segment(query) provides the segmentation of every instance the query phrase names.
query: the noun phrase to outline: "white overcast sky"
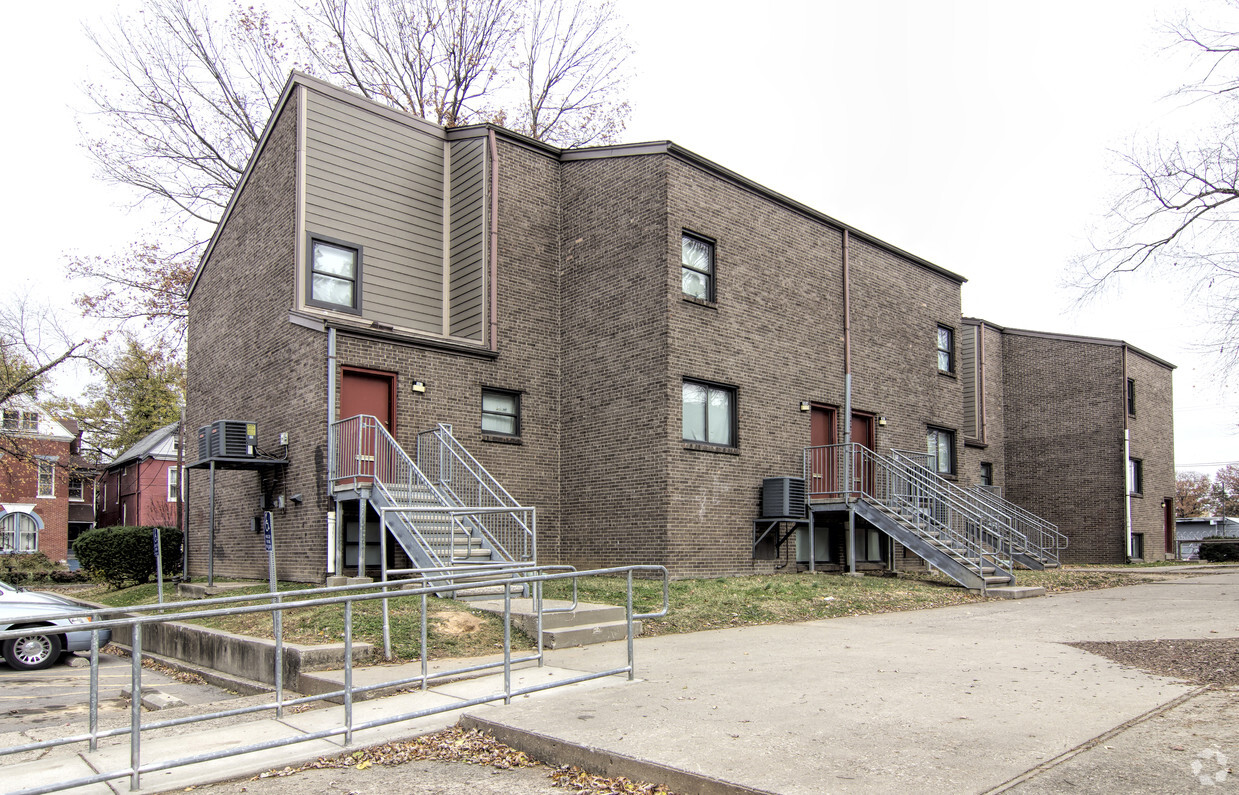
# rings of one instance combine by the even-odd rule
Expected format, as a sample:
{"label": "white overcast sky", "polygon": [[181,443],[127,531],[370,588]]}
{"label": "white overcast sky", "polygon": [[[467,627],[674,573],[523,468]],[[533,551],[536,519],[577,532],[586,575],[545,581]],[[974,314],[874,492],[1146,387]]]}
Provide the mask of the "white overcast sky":
{"label": "white overcast sky", "polygon": [[[1118,293],[1083,311],[1072,309],[1073,292],[1059,287],[1068,259],[1088,246],[1088,228],[1102,216],[1118,186],[1110,153],[1142,135],[1173,136],[1176,103],[1162,98],[1182,81],[1184,61],[1165,51],[1164,23],[1181,17],[1190,0],[1043,0],[1037,3],[929,0],[842,1],[618,0],[636,50],[628,141],[669,139],[773,189],[969,278],[963,289],[963,312],[1006,326],[1121,339],[1179,365],[1174,378],[1177,465],[1212,471],[1216,463],[1239,461],[1239,388],[1225,391],[1212,375],[1213,360],[1195,348],[1203,333],[1189,297],[1173,282],[1134,279]],[[1,53],[9,120],[0,133],[7,160],[3,211],[8,248],[3,284],[66,304],[75,287],[62,277],[65,254],[117,251],[144,222],[127,208],[133,196],[97,181],[78,144],[74,110],[83,108],[80,83],[105,77],[80,27],[134,1],[59,0],[55,3],[20,3],[7,10],[10,35]]]}

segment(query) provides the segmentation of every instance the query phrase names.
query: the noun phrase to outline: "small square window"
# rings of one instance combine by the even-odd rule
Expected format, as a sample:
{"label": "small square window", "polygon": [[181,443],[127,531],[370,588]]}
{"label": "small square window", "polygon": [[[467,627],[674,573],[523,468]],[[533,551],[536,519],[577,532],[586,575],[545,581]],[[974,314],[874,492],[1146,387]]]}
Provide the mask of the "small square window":
{"label": "small square window", "polygon": [[9,431],[16,431],[20,429],[21,421],[21,412],[17,410],[5,409],[3,412],[3,429]]}
{"label": "small square window", "polygon": [[55,495],[55,464],[49,461],[38,461],[38,468],[37,497],[42,498],[53,498]]}
{"label": "small square window", "polygon": [[927,448],[934,470],[941,474],[953,474],[955,470],[954,449],[954,431],[932,427],[927,429]]}
{"label": "small square window", "polygon": [[954,373],[954,361],[953,346],[954,332],[952,328],[939,325],[937,329],[937,359],[939,372]]}
{"label": "small square window", "polygon": [[694,442],[731,447],[736,447],[736,405],[734,388],[694,381],[685,379],[682,388],[682,440],[688,442]]}
{"label": "small square window", "polygon": [[488,389],[482,389],[482,405],[481,428],[484,433],[516,437],[520,435],[520,394],[516,392]]}
{"label": "small square window", "polygon": [[318,307],[356,313],[360,313],[361,299],[362,249],[342,242],[311,236],[309,247],[309,263],[307,283],[307,304]]}
{"label": "small square window", "polygon": [[702,238],[685,233],[682,236],[682,291],[684,295],[707,301],[714,301],[714,244]]}
{"label": "small square window", "polygon": [[1133,495],[1143,495],[1143,468],[1141,459],[1133,458],[1129,460],[1129,493]]}

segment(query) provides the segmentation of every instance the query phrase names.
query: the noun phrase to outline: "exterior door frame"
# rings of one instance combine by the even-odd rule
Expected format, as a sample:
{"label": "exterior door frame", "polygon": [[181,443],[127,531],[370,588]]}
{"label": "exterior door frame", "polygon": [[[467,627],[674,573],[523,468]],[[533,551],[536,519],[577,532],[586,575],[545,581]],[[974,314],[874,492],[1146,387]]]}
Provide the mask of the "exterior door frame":
{"label": "exterior door frame", "polygon": [[397,423],[397,388],[398,374],[393,372],[347,365],[341,365],[340,397],[337,407],[337,419],[343,419],[345,384],[346,377],[350,374],[388,380],[388,420],[386,428],[394,437]]}
{"label": "exterior door frame", "polygon": [[[810,496],[837,493],[839,489],[839,463],[836,455],[829,451],[815,451],[810,453],[808,491]],[[811,414],[810,447],[820,446],[814,438],[814,416],[824,414],[827,419],[826,426],[827,432],[825,441],[820,444],[829,446],[838,444],[838,407],[827,403],[811,402],[810,407]]]}

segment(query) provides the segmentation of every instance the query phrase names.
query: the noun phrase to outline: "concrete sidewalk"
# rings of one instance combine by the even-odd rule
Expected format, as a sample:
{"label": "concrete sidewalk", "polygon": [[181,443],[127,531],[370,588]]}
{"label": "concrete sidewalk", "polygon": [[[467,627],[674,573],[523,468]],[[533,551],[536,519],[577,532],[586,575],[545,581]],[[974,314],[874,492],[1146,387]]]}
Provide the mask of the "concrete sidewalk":
{"label": "concrete sidewalk", "polygon": [[[355,734],[354,747],[408,737],[449,725],[462,717],[554,762],[584,762],[620,775],[663,781],[682,792],[986,792],[1014,787],[1027,793],[1079,788],[1070,776],[1100,782],[1094,791],[1195,791],[1193,761],[1214,763],[1218,754],[1239,760],[1239,694],[1211,692],[1120,666],[1062,643],[1069,641],[1239,637],[1239,572],[1231,572],[1032,600],[992,601],[951,608],[637,639],[635,682],[620,676],[569,686],[495,705],[468,708]],[[339,707],[274,718],[239,718],[225,728],[186,727],[143,740],[143,762],[315,731],[339,722]],[[143,791],[161,791],[245,776],[345,750],[338,737],[143,776]],[[94,754],[59,752],[4,768],[4,791],[11,792],[127,765],[128,743],[118,742]],[[434,703],[460,702],[502,690],[496,675],[359,703],[355,722],[413,712]],[[1129,766],[1152,764],[1166,779],[1148,789],[1123,781],[1087,764],[1092,748],[1120,749],[1117,730],[1152,728],[1182,712],[1194,725],[1190,732],[1167,726],[1128,749]],[[626,660],[623,642],[549,652],[545,668],[528,667],[514,672],[514,687],[618,667]],[[1163,760],[1147,753],[1162,735],[1179,737]],[[124,778],[92,792],[128,791]],[[261,781],[245,784],[251,792],[265,788]],[[1219,784],[1235,788],[1239,776]]]}

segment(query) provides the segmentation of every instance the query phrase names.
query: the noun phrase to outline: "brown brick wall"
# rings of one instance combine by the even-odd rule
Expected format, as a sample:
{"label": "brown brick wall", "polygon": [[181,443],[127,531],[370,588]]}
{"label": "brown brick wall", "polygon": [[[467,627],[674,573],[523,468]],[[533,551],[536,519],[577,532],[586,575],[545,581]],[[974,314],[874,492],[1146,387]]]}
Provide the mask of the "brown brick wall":
{"label": "brown brick wall", "polygon": [[[1005,464],[1006,448],[1005,439],[1003,334],[990,324],[981,324],[984,351],[983,364],[978,380],[983,380],[984,431],[982,445],[969,445],[964,447],[960,476],[961,484],[969,486],[980,482],[980,462],[992,463],[993,483],[1006,496]],[[970,332],[976,326],[966,325],[961,327]]]}
{"label": "brown brick wall", "polygon": [[[277,120],[203,272],[190,303],[188,353],[187,459],[196,459],[196,428],[219,419],[254,420],[258,425],[259,448],[282,453],[276,442],[280,432],[289,433],[288,470],[267,477],[265,485],[256,471],[217,471],[216,478],[214,569],[215,576],[262,577],[268,571],[262,537],[250,531],[250,519],[261,510],[261,493],[302,495],[303,502],[275,512],[277,568],[283,580],[321,581],[326,567],[326,406],[327,335],[289,323],[294,287],[295,161],[297,98],[293,96]],[[187,528],[191,575],[207,573],[208,471],[194,469],[189,475],[190,524]]]}
{"label": "brown brick wall", "polygon": [[1126,352],[1127,377],[1136,380],[1136,414],[1129,417],[1131,456],[1143,460],[1143,494],[1131,498],[1132,533],[1144,533],[1144,560],[1159,560],[1174,552],[1173,543],[1167,548],[1165,527],[1164,500],[1173,500],[1175,492],[1173,421],[1172,371],[1164,365],[1128,348]]}
{"label": "brown brick wall", "polygon": [[69,443],[61,441],[32,438],[22,439],[14,443],[25,455],[55,458],[54,498],[38,497],[37,464],[9,454],[0,457],[0,501],[7,503],[34,504],[33,511],[45,525],[38,535],[38,550],[54,562],[64,562],[68,555],[68,488],[69,474],[65,468],[69,462]]}

